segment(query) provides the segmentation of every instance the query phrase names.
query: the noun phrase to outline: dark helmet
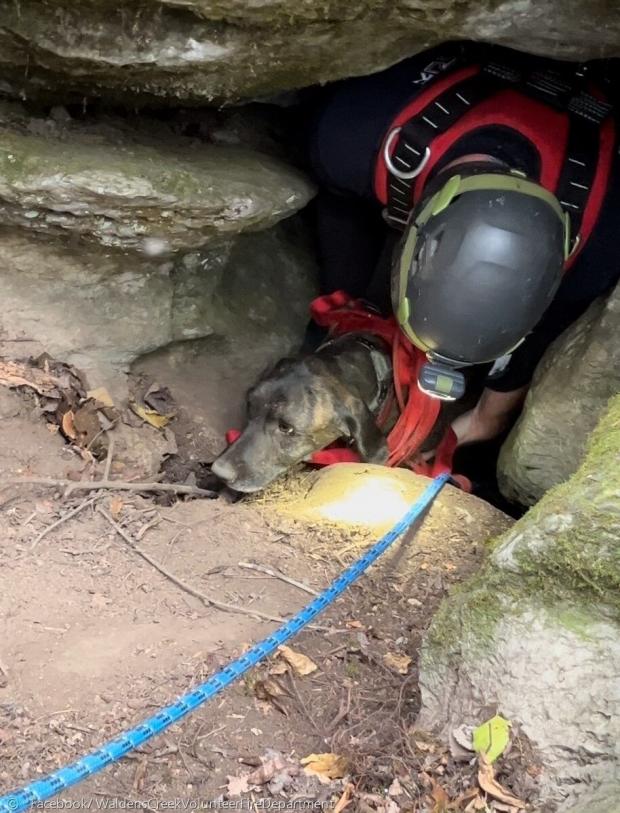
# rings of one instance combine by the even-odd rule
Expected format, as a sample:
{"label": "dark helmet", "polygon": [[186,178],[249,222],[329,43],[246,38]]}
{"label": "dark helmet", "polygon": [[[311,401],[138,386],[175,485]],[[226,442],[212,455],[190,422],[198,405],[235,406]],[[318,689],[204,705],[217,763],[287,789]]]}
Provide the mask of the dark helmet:
{"label": "dark helmet", "polygon": [[[455,374],[455,368],[493,361],[512,351],[534,327],[550,304],[561,281],[568,245],[568,220],[554,195],[518,173],[493,169],[486,165],[448,176],[439,175],[423,199],[413,210],[393,269],[392,296],[394,311],[405,335],[427,354],[432,369],[426,367],[419,385],[435,397],[459,398],[464,387],[461,374]],[[437,376],[442,376],[441,386],[434,386]],[[452,388],[446,376],[454,379]]]}

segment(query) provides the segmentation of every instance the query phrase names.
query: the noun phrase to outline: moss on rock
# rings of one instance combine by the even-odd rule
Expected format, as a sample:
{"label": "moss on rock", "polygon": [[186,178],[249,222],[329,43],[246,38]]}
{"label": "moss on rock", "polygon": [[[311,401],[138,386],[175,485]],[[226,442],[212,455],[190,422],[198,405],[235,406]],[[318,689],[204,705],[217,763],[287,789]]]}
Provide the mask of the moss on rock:
{"label": "moss on rock", "polygon": [[197,143],[153,126],[153,134],[136,136],[108,121],[104,126],[87,129],[74,123],[58,129],[51,120],[37,119],[23,121],[11,106],[10,125],[0,125],[0,219],[4,225],[13,225],[53,236],[72,233],[109,247],[144,250],[152,255],[190,248],[199,248],[216,238],[268,228],[303,207],[314,194],[314,185],[297,170],[272,157],[240,147],[228,147]]}
{"label": "moss on rock", "polygon": [[446,733],[454,724],[480,722],[481,710],[493,705],[518,723],[539,748],[546,771],[541,780],[544,799],[565,803],[585,799],[592,777],[604,782],[619,767],[618,732],[610,722],[617,717],[620,704],[616,678],[620,665],[620,394],[610,400],[608,408],[590,439],[584,462],[571,479],[553,489],[495,543],[483,569],[451,594],[436,615],[425,639],[421,667],[422,709],[420,723]]}

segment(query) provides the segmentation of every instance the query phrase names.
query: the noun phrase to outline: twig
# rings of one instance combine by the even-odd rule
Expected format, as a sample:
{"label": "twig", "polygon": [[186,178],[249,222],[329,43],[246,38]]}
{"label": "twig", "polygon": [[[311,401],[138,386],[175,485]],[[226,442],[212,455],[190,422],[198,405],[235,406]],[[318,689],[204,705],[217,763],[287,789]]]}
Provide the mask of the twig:
{"label": "twig", "polygon": [[239,562],[238,567],[248,569],[263,573],[272,577],[278,579],[307,593],[314,596],[318,596],[319,593],[305,584],[287,576],[266,566],[247,562]]}
{"label": "twig", "polygon": [[7,684],[9,680],[9,672],[7,667],[0,658],[0,688],[4,688]]}
{"label": "twig", "polygon": [[323,742],[326,742],[325,737],[318,727],[314,719],[310,713],[302,697],[293,676],[290,672],[288,675],[289,682],[303,713]]}
{"label": "twig", "polygon": [[157,513],[153,518],[144,524],[139,530],[136,535],[136,541],[141,541],[146,532],[159,524],[160,524],[162,517]]}
{"label": "twig", "polygon": [[199,733],[194,739],[192,745],[205,739],[225,729],[227,725],[222,725],[212,729],[204,734]]}
{"label": "twig", "polygon": [[31,544],[30,550],[34,550],[43,538],[49,533],[61,525],[81,512],[85,508],[95,503],[97,496],[92,498],[88,498],[75,508],[65,514],[52,524],[48,526],[42,531],[38,535]]}
{"label": "twig", "polygon": [[351,708],[351,688],[349,687],[347,695],[346,703],[341,699],[339,711],[333,719],[327,726],[327,732],[335,731],[339,723],[348,716]]}
{"label": "twig", "polygon": [[86,447],[85,446],[86,451],[90,451],[94,445],[97,440],[108,430],[105,429],[100,429],[100,431],[96,433],[93,437],[89,442]]}
{"label": "twig", "polygon": [[[268,615],[257,610],[249,609],[219,601],[199,591],[173,574],[159,562],[137,546],[135,542],[101,505],[97,505],[97,509],[133,551],[150,564],[163,575],[183,590],[201,601],[206,605],[222,610],[255,617],[264,620],[279,623],[283,623],[287,620],[277,616]],[[321,631],[327,629],[323,627],[312,627]]]}
{"label": "twig", "polygon": [[65,498],[75,491],[86,490],[96,490],[100,489],[139,492],[165,492],[196,495],[211,499],[217,498],[217,493],[212,491],[199,488],[195,486],[184,484],[149,482],[134,482],[102,480],[98,481],[78,482],[66,479],[38,478],[24,478],[0,482],[0,488],[15,485],[39,485],[51,487],[66,487]]}
{"label": "twig", "polygon": [[110,480],[110,474],[114,450],[115,440],[114,436],[111,433],[109,436],[109,442],[107,454],[105,463],[105,467],[103,476],[102,480],[109,482]]}

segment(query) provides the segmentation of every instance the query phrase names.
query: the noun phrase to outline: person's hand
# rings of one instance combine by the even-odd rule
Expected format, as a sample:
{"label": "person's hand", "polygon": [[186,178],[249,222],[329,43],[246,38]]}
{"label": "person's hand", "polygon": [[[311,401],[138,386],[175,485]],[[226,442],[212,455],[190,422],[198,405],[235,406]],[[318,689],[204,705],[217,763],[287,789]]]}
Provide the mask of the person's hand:
{"label": "person's hand", "polygon": [[528,389],[527,386],[508,392],[498,392],[488,389],[484,390],[478,402],[474,408],[456,418],[451,425],[457,437],[457,445],[486,441],[495,438],[508,428],[516,412],[520,409]]}

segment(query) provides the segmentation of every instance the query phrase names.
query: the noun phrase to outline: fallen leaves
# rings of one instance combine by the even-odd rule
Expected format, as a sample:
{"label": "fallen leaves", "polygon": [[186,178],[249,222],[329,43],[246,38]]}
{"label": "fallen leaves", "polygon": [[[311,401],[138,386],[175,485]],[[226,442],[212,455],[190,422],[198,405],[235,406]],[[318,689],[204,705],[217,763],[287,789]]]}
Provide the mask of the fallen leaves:
{"label": "fallen leaves", "polygon": [[383,663],[389,668],[403,675],[407,675],[412,658],[401,653],[394,653],[388,652],[383,657]]}
{"label": "fallen leaves", "polygon": [[248,792],[261,789],[266,786],[273,795],[278,795],[293,783],[294,779],[300,772],[299,765],[287,759],[280,753],[269,749],[265,754],[259,758],[260,765],[252,772],[241,776],[227,776],[227,791],[229,797],[235,797]]}
{"label": "fallen leaves", "polygon": [[344,777],[348,769],[348,763],[345,757],[332,753],[327,753],[315,754],[313,753],[300,760],[306,774],[316,775],[321,782],[327,782]]}
{"label": "fallen leaves", "polygon": [[109,509],[111,516],[112,514],[113,519],[118,520],[125,504],[123,499],[119,496],[115,496],[110,499],[109,505]]}
{"label": "fallen leaves", "polygon": [[129,406],[134,413],[145,422],[157,429],[163,429],[175,416],[177,411],[175,403],[169,390],[165,387],[161,387],[157,384],[153,384],[139,400],[134,399],[129,402]]}
{"label": "fallen leaves", "polygon": [[0,361],[0,384],[11,389],[24,387],[31,390],[42,396],[56,397],[59,392],[60,382],[48,372],[29,363],[10,361]]}
{"label": "fallen leaves", "polygon": [[525,803],[505,789],[495,778],[493,766],[484,753],[480,752],[479,757],[478,784],[489,795],[501,802],[517,810],[525,808]]}
{"label": "fallen leaves", "polygon": [[114,408],[114,402],[107,389],[103,387],[100,387],[87,392],[87,397],[96,402],[99,407]]}
{"label": "fallen leaves", "polygon": [[67,441],[79,450],[83,459],[92,460],[92,456],[103,456],[106,450],[105,443],[95,444],[105,432],[114,426],[119,417],[108,391],[102,388],[87,392],[85,383],[79,371],[44,354],[37,358],[26,361],[0,361],[0,384],[10,388],[30,391],[34,396],[39,410],[47,419],[51,427],[58,427]]}
{"label": "fallen leaves", "polygon": [[333,809],[333,813],[340,813],[351,804],[352,800],[352,794],[354,790],[354,786],[348,782],[345,787],[344,791],[336,803],[335,807]]}
{"label": "fallen leaves", "polygon": [[292,669],[297,676],[306,676],[316,671],[319,667],[310,658],[303,654],[295,651],[287,646],[283,645],[278,648],[278,654]]}
{"label": "fallen leaves", "polygon": [[446,791],[433,778],[432,785],[431,797],[434,803],[433,809],[433,813],[447,813],[450,805],[450,799]]}
{"label": "fallen leaves", "polygon": [[288,694],[275,679],[267,677],[268,678],[256,680],[253,686],[253,690],[256,697],[261,702],[270,704],[281,713],[288,717],[288,711],[279,698]]}
{"label": "fallen leaves", "polygon": [[229,797],[237,797],[244,793],[248,793],[250,789],[246,774],[246,776],[227,776],[227,792]]}

